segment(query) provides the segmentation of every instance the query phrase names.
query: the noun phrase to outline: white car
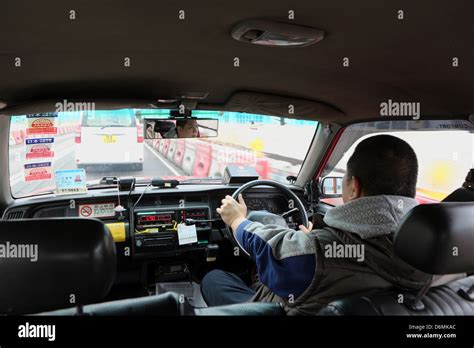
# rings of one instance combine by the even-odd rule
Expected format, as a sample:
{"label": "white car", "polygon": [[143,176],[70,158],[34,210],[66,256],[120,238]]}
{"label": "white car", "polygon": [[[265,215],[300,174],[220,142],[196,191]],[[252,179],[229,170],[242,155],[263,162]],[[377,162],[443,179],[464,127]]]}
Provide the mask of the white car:
{"label": "white car", "polygon": [[143,170],[144,153],[143,134],[143,129],[140,123],[136,119],[133,110],[127,109],[122,110],[100,111],[88,111],[82,113],[80,122],[75,137],[75,162],[78,168],[86,168],[91,166],[130,165],[136,170]]}

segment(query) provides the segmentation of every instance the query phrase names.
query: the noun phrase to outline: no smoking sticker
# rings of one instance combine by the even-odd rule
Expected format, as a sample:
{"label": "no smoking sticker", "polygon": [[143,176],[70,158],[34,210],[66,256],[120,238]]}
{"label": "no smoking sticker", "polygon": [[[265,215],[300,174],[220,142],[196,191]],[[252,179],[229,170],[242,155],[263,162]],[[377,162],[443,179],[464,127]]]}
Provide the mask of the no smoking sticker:
{"label": "no smoking sticker", "polygon": [[115,203],[105,203],[103,204],[95,204],[79,205],[79,217],[86,217],[84,218],[93,217],[97,218],[110,217],[115,217]]}

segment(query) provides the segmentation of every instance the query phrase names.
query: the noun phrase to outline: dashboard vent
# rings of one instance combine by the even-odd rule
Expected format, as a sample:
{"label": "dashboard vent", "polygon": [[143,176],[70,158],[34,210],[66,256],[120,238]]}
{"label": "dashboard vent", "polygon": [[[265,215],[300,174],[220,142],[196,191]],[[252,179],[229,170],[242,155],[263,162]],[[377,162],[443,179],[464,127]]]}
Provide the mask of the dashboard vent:
{"label": "dashboard vent", "polygon": [[20,210],[22,211],[12,211],[8,213],[6,219],[9,220],[15,220],[22,219],[24,215],[24,211]]}

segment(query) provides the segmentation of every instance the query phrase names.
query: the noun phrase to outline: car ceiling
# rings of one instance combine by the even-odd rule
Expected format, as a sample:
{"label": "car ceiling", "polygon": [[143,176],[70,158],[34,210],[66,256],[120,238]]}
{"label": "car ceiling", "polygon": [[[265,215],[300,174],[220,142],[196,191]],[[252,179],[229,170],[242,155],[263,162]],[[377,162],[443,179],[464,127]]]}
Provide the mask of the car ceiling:
{"label": "car ceiling", "polygon": [[[232,100],[241,90],[269,96],[280,96],[319,102],[335,112],[320,113],[331,121],[349,122],[378,116],[381,102],[389,100],[421,102],[421,114],[450,117],[474,113],[474,52],[472,44],[472,18],[474,2],[465,0],[453,2],[425,0],[411,1],[272,1],[268,0],[250,1],[136,1],[114,0],[90,1],[2,1],[0,17],[0,99],[6,106],[4,112],[8,114],[8,108],[48,99],[83,98],[155,100],[161,98],[174,98],[182,91],[210,92],[202,107],[233,105]],[[315,27],[325,31],[325,39],[311,46],[300,48],[277,48],[246,44],[233,40],[229,32],[242,19],[261,18]],[[260,111],[251,103],[245,108],[246,98],[237,103],[244,111]],[[15,57],[21,57],[22,68],[14,67]],[[452,67],[452,57],[459,57],[459,67]],[[185,10],[185,20],[178,19],[178,10]],[[124,57],[131,58],[131,67],[124,67]],[[75,10],[76,20],[69,20],[70,9]],[[403,10],[404,20],[397,19],[397,10]],[[343,67],[343,57],[349,57],[349,67]],[[234,67],[234,57],[240,58],[240,67]],[[294,11],[295,20],[287,19],[290,10]]]}

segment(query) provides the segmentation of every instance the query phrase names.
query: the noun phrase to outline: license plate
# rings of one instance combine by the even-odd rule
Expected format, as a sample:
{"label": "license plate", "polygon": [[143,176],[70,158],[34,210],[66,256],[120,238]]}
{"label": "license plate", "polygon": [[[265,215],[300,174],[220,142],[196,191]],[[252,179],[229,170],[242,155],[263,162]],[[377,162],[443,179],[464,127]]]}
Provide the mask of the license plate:
{"label": "license plate", "polygon": [[103,143],[107,144],[116,143],[117,139],[118,138],[114,135],[103,135]]}

